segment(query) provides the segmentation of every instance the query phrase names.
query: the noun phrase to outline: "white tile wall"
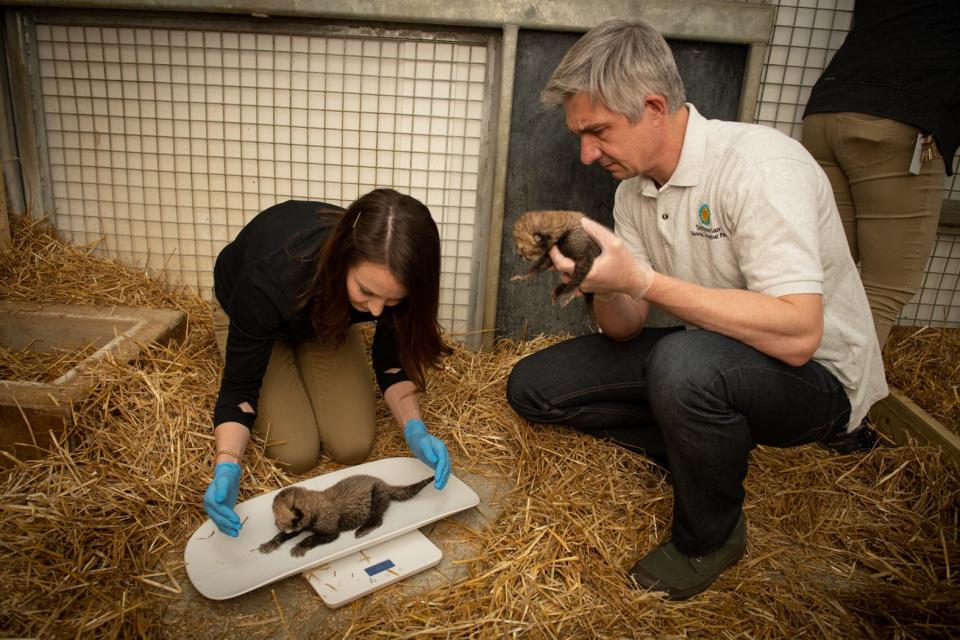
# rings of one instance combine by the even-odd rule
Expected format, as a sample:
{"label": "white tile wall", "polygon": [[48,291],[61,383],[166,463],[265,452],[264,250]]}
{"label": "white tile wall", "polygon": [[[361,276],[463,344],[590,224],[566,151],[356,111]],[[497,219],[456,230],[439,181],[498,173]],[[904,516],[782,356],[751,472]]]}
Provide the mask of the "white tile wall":
{"label": "white tile wall", "polygon": [[391,186],[427,203],[438,223],[442,240],[441,323],[452,332],[469,330],[472,275],[488,52],[484,44],[433,39],[428,33],[407,39],[135,27],[90,27],[37,24],[40,78],[57,227],[78,243],[98,243],[99,250],[130,263],[165,272],[170,280],[210,294],[214,256],[260,210],[289,198],[322,200],[343,206],[375,187]]}

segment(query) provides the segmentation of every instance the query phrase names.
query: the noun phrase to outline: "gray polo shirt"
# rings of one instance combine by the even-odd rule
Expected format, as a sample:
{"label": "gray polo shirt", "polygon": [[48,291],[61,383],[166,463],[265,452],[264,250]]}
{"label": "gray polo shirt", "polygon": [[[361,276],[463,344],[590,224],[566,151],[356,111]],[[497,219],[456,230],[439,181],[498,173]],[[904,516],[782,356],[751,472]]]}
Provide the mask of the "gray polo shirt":
{"label": "gray polo shirt", "polygon": [[844,387],[852,405],[849,429],[856,427],[874,402],[888,394],[883,365],[872,317],[859,274],[851,257],[829,182],[820,167],[798,142],[772,128],[758,125],[705,119],[688,103],[689,117],[679,163],[671,178],[658,190],[653,180],[643,175],[622,182],[617,189],[614,211],[615,229],[636,256],[648,260],[656,271],[706,287],[744,289],[776,297],[792,294],[823,294],[824,336],[813,358],[833,373]]}

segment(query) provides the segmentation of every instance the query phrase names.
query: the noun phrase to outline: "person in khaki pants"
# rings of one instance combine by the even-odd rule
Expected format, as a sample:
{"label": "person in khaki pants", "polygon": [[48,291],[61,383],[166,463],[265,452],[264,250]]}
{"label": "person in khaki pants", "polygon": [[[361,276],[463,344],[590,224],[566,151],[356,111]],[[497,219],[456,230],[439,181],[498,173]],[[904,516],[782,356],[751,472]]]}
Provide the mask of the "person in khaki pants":
{"label": "person in khaki pants", "polygon": [[952,162],[960,141],[960,4],[955,0],[857,0],[851,30],[812,89],[804,114],[802,142],[829,176],[851,254],[859,267],[882,350],[903,308],[919,290],[925,268],[936,239],[945,177],[952,174]]}
{"label": "person in khaki pants", "polygon": [[222,532],[235,537],[242,525],[235,512],[243,455],[252,430],[266,440],[266,454],[292,473],[303,473],[316,465],[322,452],[343,465],[359,463],[368,456],[375,438],[375,398],[359,323],[374,321],[376,326],[371,349],[373,372],[388,408],[402,428],[411,453],[435,470],[435,487],[442,490],[450,474],[450,460],[444,442],[429,433],[421,417],[416,393],[424,389],[425,368],[438,365],[440,357],[451,352],[442,339],[437,319],[440,269],[440,243],[437,228],[428,209],[416,199],[385,188],[365,194],[345,210],[325,203],[290,200],[276,205],[256,215],[218,255],[214,273],[213,325],[218,347],[224,358],[224,368],[213,417],[216,448],[213,479],[204,496],[204,509]]}

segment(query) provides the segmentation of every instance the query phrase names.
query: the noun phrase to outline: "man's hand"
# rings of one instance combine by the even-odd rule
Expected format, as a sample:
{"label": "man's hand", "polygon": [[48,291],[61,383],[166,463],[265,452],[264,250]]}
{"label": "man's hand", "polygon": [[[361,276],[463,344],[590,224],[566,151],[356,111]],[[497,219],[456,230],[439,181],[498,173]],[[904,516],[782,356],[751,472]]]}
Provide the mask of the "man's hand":
{"label": "man's hand", "polygon": [[[630,252],[621,239],[605,226],[585,217],[580,220],[583,228],[601,246],[601,254],[596,258],[590,271],[581,284],[581,291],[594,294],[595,298],[604,301],[611,301],[616,293],[623,293],[635,299],[643,298],[653,281],[655,273],[648,263],[639,260]],[[575,261],[563,255],[555,245],[549,252],[555,268],[560,271],[565,282],[569,281],[570,276],[575,266]]]}

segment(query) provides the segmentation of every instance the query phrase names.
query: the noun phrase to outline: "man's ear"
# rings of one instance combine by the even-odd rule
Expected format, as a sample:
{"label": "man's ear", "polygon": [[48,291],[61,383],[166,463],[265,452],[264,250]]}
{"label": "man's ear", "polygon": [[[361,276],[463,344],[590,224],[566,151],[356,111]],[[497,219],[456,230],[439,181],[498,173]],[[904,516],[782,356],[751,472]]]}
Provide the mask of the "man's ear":
{"label": "man's ear", "polygon": [[652,116],[656,124],[660,122],[668,115],[668,109],[667,100],[664,96],[657,94],[652,94],[645,97],[644,102],[644,117]]}

